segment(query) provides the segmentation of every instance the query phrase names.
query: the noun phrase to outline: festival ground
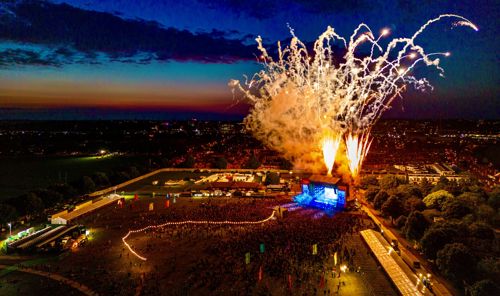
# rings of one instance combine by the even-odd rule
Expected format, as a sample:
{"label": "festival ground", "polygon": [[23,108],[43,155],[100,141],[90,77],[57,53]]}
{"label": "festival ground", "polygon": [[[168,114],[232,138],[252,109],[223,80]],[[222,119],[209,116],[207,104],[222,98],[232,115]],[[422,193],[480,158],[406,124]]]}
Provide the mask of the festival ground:
{"label": "festival ground", "polygon": [[[84,285],[101,295],[396,295],[390,283],[369,253],[359,236],[358,231],[373,226],[371,221],[357,212],[337,213],[331,217],[319,210],[301,208],[291,203],[289,198],[279,200],[273,199],[204,198],[200,199],[177,198],[175,204],[172,199],[167,209],[164,198],[141,198],[137,200],[128,200],[123,207],[114,205],[92,214],[81,221],[91,230],[91,237],[86,245],[72,252],[32,262],[26,259],[22,261],[9,261],[10,264],[23,262],[33,268],[60,275]],[[133,250],[148,260],[143,261],[130,252],[121,239],[129,230],[138,229],[171,221],[198,220],[225,221],[257,221],[269,217],[277,203],[288,207],[289,215],[283,219],[273,219],[261,224],[237,226],[223,225],[193,225],[169,226],[130,235],[127,239]],[[26,274],[26,280],[7,283],[8,277],[1,278],[0,294],[8,295],[19,289],[24,295],[50,293],[54,291],[55,285],[52,279]],[[80,295],[79,291],[68,286],[69,294]],[[340,271],[343,264],[348,268],[344,273]],[[313,247],[316,243],[318,252],[314,255]],[[150,211],[150,202],[154,203],[154,209]],[[337,251],[337,264],[335,265],[335,253]],[[33,280],[40,284],[33,285]]]}

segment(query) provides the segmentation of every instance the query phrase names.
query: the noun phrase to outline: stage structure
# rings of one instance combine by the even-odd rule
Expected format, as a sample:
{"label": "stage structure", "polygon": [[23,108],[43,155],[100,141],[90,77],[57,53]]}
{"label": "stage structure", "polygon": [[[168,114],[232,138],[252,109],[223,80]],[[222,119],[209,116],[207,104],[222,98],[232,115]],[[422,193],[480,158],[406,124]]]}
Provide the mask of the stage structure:
{"label": "stage structure", "polygon": [[341,210],[345,207],[348,189],[346,185],[340,184],[340,178],[330,177],[328,176],[314,175],[307,179],[303,179],[301,183],[302,193],[294,197],[295,202],[305,206],[310,206],[330,210]]}

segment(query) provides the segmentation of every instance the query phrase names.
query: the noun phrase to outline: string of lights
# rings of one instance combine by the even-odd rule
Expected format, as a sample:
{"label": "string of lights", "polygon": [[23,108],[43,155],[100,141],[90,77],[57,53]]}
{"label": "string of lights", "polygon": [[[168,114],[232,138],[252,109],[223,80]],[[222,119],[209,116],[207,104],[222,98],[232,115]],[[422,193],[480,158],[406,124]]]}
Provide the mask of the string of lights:
{"label": "string of lights", "polygon": [[147,258],[140,255],[135,251],[132,248],[125,240],[132,234],[142,232],[151,229],[156,229],[161,228],[167,226],[175,225],[194,224],[222,225],[249,225],[260,224],[265,223],[274,218],[275,212],[274,210],[271,215],[265,219],[257,221],[208,221],[210,220],[195,221],[191,220],[174,222],[167,222],[162,224],[156,225],[150,225],[140,229],[135,230],[131,230],[121,239],[130,252],[135,256],[141,260],[147,261]]}

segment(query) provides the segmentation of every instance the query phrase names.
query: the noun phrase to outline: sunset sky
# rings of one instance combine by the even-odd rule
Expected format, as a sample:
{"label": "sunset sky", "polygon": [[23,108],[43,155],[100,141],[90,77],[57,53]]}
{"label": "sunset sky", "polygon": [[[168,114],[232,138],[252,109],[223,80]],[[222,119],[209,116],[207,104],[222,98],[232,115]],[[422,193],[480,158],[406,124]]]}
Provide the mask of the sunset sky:
{"label": "sunset sky", "polygon": [[500,9],[496,1],[396,1],[359,0],[355,1],[324,0],[320,1],[292,0],[263,1],[213,0],[172,1],[162,0],[101,0],[37,1],[26,0],[22,1],[0,1],[0,118],[52,118],[59,119],[102,118],[144,118],[205,116],[209,118],[236,118],[244,116],[247,108],[244,104],[235,102],[227,85],[229,79],[242,79],[244,74],[250,75],[260,69],[255,57],[258,53],[254,39],[260,34],[268,46],[291,37],[287,24],[294,28],[297,36],[307,42],[312,42],[330,24],[342,35],[348,36],[361,21],[377,30],[388,27],[391,31],[391,38],[409,36],[429,19],[443,13],[458,13],[476,23],[479,28],[478,32],[465,28],[453,28],[448,20],[434,25],[419,38],[419,43],[429,51],[450,51],[452,55],[441,62],[447,77],[439,77],[436,71],[422,67],[416,70],[416,75],[426,76],[436,89],[428,93],[406,92],[404,100],[395,103],[388,116],[411,118],[500,118],[499,92],[500,88],[499,27],[498,20]]}

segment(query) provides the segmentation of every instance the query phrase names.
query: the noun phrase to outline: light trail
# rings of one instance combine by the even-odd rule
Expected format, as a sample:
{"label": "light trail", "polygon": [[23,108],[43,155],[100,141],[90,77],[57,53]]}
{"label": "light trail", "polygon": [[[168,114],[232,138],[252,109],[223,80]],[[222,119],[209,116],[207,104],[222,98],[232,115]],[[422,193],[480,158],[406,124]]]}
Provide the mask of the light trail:
{"label": "light trail", "polygon": [[167,226],[175,225],[196,224],[219,225],[248,225],[261,224],[269,221],[274,218],[275,212],[274,210],[271,215],[265,219],[257,221],[211,221],[207,220],[199,221],[195,221],[191,220],[174,222],[168,222],[161,224],[157,225],[153,225],[147,226],[143,228],[135,230],[131,230],[121,239],[130,252],[135,256],[141,260],[147,261],[147,258],[140,255],[135,251],[132,248],[125,240],[132,234],[142,232],[151,229],[156,229],[161,228]]}

